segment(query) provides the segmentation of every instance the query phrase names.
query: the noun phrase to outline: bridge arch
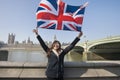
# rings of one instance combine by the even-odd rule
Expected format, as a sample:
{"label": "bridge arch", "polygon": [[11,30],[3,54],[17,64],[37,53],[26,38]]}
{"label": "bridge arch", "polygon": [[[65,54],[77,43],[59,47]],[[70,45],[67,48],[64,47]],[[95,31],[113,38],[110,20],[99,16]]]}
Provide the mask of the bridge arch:
{"label": "bridge arch", "polygon": [[76,46],[71,50],[82,53],[84,50],[85,49],[81,46]]}
{"label": "bridge arch", "polygon": [[96,49],[99,53],[103,52],[108,53],[119,53],[120,51],[120,42],[111,42],[107,43],[97,44],[89,48],[89,52],[90,51],[94,52]]}
{"label": "bridge arch", "polygon": [[[118,45],[117,48],[119,45],[119,50],[120,48],[119,43],[120,45],[120,36],[118,37],[114,37],[108,38],[101,40],[93,42],[91,42],[88,44],[87,51],[88,51],[93,48],[95,48],[95,46],[108,44],[117,44]],[[113,46],[112,48],[114,48]]]}

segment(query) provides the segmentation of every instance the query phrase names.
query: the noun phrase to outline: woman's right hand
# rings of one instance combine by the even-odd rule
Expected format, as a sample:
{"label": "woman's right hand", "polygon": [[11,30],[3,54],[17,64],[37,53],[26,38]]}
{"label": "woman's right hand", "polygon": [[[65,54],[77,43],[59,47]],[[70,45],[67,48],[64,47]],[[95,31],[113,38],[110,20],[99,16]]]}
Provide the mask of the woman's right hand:
{"label": "woman's right hand", "polygon": [[33,31],[37,36],[38,34],[38,29],[33,29]]}

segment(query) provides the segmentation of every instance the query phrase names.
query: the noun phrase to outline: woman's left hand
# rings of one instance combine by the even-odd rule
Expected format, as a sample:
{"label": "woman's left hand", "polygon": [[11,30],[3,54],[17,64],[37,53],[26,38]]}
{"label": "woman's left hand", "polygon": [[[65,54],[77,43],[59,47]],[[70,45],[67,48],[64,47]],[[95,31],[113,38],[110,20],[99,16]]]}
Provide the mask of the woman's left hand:
{"label": "woman's left hand", "polygon": [[79,38],[83,35],[83,32],[81,30],[78,35],[78,39]]}

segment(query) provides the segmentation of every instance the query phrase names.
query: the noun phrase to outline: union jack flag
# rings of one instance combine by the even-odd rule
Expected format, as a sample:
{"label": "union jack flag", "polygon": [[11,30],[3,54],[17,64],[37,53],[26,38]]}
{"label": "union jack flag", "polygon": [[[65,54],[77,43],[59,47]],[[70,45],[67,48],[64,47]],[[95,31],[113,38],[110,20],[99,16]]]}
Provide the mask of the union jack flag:
{"label": "union jack flag", "polygon": [[81,5],[82,6],[74,6],[66,4],[60,0],[41,0],[41,3],[40,1],[39,6],[36,13],[37,23],[37,29],[38,27],[42,28],[51,29],[62,30],[77,31],[81,31],[82,21],[83,23],[83,17],[85,9],[85,6]]}

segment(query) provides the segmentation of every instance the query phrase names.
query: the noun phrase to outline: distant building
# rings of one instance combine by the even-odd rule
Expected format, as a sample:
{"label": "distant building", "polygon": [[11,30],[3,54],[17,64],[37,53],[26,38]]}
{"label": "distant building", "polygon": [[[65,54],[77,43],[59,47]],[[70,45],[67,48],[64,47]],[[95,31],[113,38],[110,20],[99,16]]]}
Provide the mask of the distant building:
{"label": "distant building", "polygon": [[15,41],[16,46],[18,44],[20,43],[17,41]]}
{"label": "distant building", "polygon": [[54,41],[58,39],[57,38],[55,34],[54,37]]}
{"label": "distant building", "polygon": [[28,37],[27,44],[33,44],[33,43],[30,39],[30,37]]}
{"label": "distant building", "polygon": [[15,40],[15,36],[12,32],[11,35],[9,32],[8,39],[8,44],[14,44]]}
{"label": "distant building", "polygon": [[23,43],[21,44],[26,44],[26,40],[25,40],[21,42]]}
{"label": "distant building", "polygon": [[27,43],[29,44],[31,41],[30,42],[30,37],[28,37]]}

